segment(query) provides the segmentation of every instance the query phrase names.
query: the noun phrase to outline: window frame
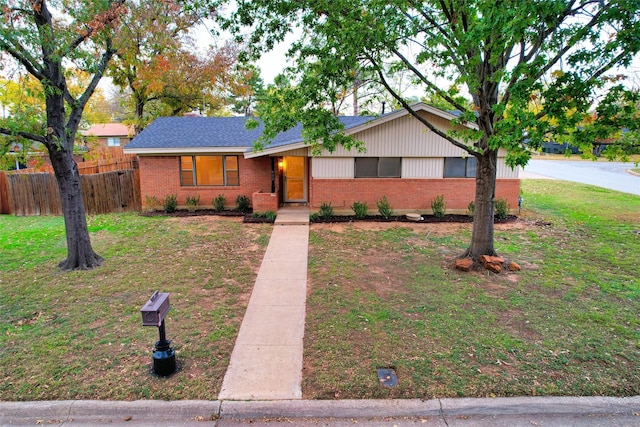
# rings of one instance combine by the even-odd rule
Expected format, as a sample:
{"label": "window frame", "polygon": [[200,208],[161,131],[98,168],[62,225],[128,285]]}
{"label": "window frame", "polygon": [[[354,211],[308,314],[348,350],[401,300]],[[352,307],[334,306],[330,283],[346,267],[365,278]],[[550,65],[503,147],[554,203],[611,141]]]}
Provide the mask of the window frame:
{"label": "window frame", "polygon": [[[445,157],[444,160],[443,174],[443,178],[476,178],[477,174],[477,160],[473,155],[468,157]],[[447,165],[448,162],[452,162],[454,161],[464,161],[464,175],[457,174],[453,175],[447,172],[451,172]]]}
{"label": "window frame", "polygon": [[[180,186],[185,187],[236,187],[240,186],[240,168],[238,155],[183,155],[178,157],[180,181]],[[198,184],[197,177],[196,157],[222,157],[222,166],[223,184]],[[183,158],[191,158],[191,169],[183,169]],[[235,158],[235,169],[227,169],[227,158]],[[184,184],[184,172],[191,172],[191,183]],[[229,182],[230,173],[234,173],[237,183],[231,185]]]}
{"label": "window frame", "polygon": [[[397,178],[402,178],[402,157],[354,157],[354,179],[374,179]],[[358,175],[358,167],[359,159],[361,163],[376,161],[376,175]],[[397,161],[397,174],[391,175],[381,175],[381,160],[385,161],[392,160],[395,162]],[[364,165],[362,165],[360,169],[361,173]],[[372,169],[370,165],[368,169]],[[396,165],[390,165],[394,167]]]}
{"label": "window frame", "polygon": [[[108,137],[106,138],[107,146],[110,147],[120,147],[121,145],[121,138],[119,137]],[[112,144],[112,142],[117,142],[117,144]]]}

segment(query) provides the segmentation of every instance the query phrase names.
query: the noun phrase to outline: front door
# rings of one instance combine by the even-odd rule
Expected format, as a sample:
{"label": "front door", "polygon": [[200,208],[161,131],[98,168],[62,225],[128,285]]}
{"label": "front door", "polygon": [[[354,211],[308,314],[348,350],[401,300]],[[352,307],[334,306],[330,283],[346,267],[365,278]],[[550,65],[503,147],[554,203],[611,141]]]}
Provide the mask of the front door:
{"label": "front door", "polygon": [[284,202],[307,202],[307,190],[306,169],[307,157],[283,157],[283,164],[284,186]]}

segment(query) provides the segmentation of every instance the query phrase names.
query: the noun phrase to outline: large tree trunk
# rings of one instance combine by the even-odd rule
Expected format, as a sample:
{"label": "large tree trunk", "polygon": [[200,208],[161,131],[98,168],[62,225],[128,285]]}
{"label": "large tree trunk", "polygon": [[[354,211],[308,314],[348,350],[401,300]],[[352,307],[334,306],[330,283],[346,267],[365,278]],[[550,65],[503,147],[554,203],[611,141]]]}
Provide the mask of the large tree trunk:
{"label": "large tree trunk", "polygon": [[497,150],[487,150],[484,154],[477,157],[476,187],[474,216],[471,243],[469,247],[461,257],[471,257],[476,262],[481,255],[497,255],[494,248],[494,212],[496,177]]}
{"label": "large tree trunk", "polygon": [[67,251],[68,255],[66,259],[59,263],[59,268],[66,271],[78,269],[90,269],[101,265],[103,259],[93,251],[90,240],[86,219],[85,208],[78,169],[70,151],[62,149],[62,150],[50,150],[50,157],[57,181],[61,199],[66,231]]}

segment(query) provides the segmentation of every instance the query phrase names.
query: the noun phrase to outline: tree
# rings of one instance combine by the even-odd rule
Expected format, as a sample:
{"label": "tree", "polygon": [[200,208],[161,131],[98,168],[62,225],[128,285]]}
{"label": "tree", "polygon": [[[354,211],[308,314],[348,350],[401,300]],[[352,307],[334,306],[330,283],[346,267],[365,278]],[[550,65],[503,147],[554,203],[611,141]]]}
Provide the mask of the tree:
{"label": "tree", "polygon": [[[49,4],[46,0],[31,0],[25,1],[3,0],[0,4],[1,21],[0,26],[0,48],[40,82],[44,95],[46,121],[38,123],[21,123],[12,118],[1,120],[0,133],[43,144],[47,149],[55,174],[62,202],[67,244],[67,258],[58,265],[64,270],[93,268],[101,264],[102,258],[93,251],[88,231],[84,204],[77,166],[72,156],[75,137],[84,109],[95,90],[114,51],[111,39],[111,29],[125,10],[122,0],[69,1]],[[79,95],[74,96],[70,90],[65,69],[70,64],[88,73],[91,77],[86,87]]]}
{"label": "tree", "polygon": [[187,8],[177,1],[152,0],[131,5],[130,13],[122,20],[118,34],[114,42],[117,52],[107,72],[118,87],[129,92],[133,113],[132,123],[137,134],[157,115],[176,115],[193,110],[219,110],[224,103],[225,94],[221,95],[220,87],[227,83],[237,56],[237,49],[230,43],[218,49],[210,48],[203,57],[197,54],[188,36],[189,31],[198,23],[203,13],[194,8]]}
{"label": "tree", "polygon": [[[377,82],[403,107],[427,128],[477,159],[475,210],[471,243],[463,255],[475,259],[484,254],[495,255],[493,223],[498,149],[508,149],[507,162],[512,167],[527,164],[531,151],[552,135],[571,133],[588,114],[594,102],[611,103],[607,94],[610,84],[605,73],[620,66],[628,66],[640,47],[639,0],[537,0],[518,2],[495,0],[374,0],[363,2],[359,0],[247,0],[239,2],[235,14],[221,18],[222,27],[241,37],[242,31],[250,26],[249,43],[256,55],[281,41],[292,28],[304,27],[303,36],[291,46],[289,54],[297,63],[287,72],[293,83],[290,87],[272,87],[268,92],[271,96],[261,118],[265,123],[265,140],[301,121],[308,141],[321,140],[324,148],[331,150],[339,143],[354,144],[335,130],[341,127],[322,105],[337,101],[327,88],[353,85],[353,70],[358,69],[377,76]],[[409,73],[416,89],[429,98],[436,95],[462,114],[454,123],[474,125],[467,130],[445,133],[413,110],[407,98],[390,84],[394,73]],[[439,84],[443,79],[466,90],[472,99],[471,107],[461,103]],[[543,107],[535,114],[529,107],[530,99],[537,96]]]}

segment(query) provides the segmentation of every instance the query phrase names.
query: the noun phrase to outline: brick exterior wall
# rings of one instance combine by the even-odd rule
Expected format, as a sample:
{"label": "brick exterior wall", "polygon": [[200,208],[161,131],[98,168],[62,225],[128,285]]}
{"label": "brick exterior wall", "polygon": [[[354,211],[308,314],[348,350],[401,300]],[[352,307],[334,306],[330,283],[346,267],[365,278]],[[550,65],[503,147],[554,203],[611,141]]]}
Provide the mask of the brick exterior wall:
{"label": "brick exterior wall", "polygon": [[[376,201],[385,195],[394,210],[415,210],[425,213],[431,213],[431,200],[442,194],[444,198],[448,212],[455,211],[461,213],[466,211],[469,203],[475,199],[475,180],[466,178],[426,179],[402,179],[394,178],[388,179],[379,178],[375,179],[315,179],[310,182],[310,207],[317,208],[324,202],[330,202],[335,209],[342,210],[349,210],[354,201],[366,202],[371,213],[377,213]],[[517,211],[520,183],[518,179],[497,179],[496,197],[506,199],[510,205],[512,211]]]}
{"label": "brick exterior wall", "polygon": [[271,193],[257,192],[252,194],[252,203],[254,212],[258,212],[262,213],[270,211],[277,212],[279,204],[278,199],[278,193]]}
{"label": "brick exterior wall", "polygon": [[140,185],[143,206],[147,196],[156,196],[161,202],[167,195],[176,194],[179,206],[185,206],[186,195],[193,196],[200,195],[200,206],[205,207],[211,207],[213,199],[220,194],[224,195],[226,199],[226,208],[234,208],[236,197],[240,195],[245,195],[251,200],[253,193],[260,192],[267,193],[271,192],[271,158],[265,157],[250,159],[245,159],[242,155],[238,155],[240,186],[180,186],[180,163],[179,156],[140,156]]}

